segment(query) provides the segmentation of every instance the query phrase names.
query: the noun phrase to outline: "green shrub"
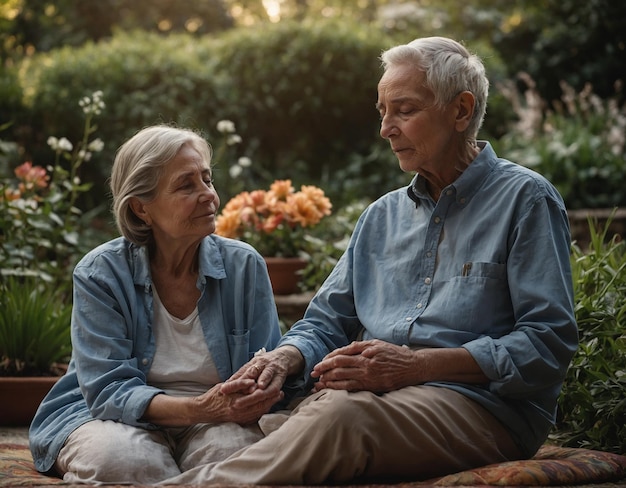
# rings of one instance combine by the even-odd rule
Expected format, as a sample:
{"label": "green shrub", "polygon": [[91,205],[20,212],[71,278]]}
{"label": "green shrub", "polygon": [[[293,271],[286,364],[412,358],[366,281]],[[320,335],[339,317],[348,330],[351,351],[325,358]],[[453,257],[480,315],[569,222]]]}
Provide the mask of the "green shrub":
{"label": "green shrub", "polygon": [[189,127],[214,128],[224,110],[220,95],[224,90],[217,88],[221,80],[212,67],[213,55],[205,49],[205,44],[187,35],[174,35],[164,38],[153,34],[139,33],[118,34],[111,41],[96,44],[90,43],[80,48],[64,48],[26,60],[22,68],[22,77],[27,105],[30,109],[30,119],[22,122],[30,126],[35,133],[30,139],[21,141],[36,161],[45,149],[43,135],[63,134],[70,139],[79,137],[82,132],[82,121],[73,109],[76,99],[90,93],[96,88],[101,90],[107,102],[107,110],[100,119],[99,133],[106,144],[101,154],[84,168],[86,179],[103,182],[91,195],[95,202],[88,202],[88,207],[103,202],[107,194],[105,183],[117,148],[128,138],[145,126],[161,123],[174,123]]}
{"label": "green shrub", "polygon": [[379,55],[389,42],[382,32],[346,21],[304,21],[299,23],[293,22],[281,22],[275,25],[231,31],[220,38],[218,69],[229,75],[231,82],[229,93],[232,120],[236,120],[245,140],[255,145],[254,157],[277,178],[290,177],[298,184],[303,176],[310,182],[322,180],[324,176],[332,178],[336,169],[345,165],[347,156],[353,152],[366,151],[378,132],[378,114],[374,108],[377,84],[381,71]]}
{"label": "green shrub", "polygon": [[4,130],[6,124],[11,124],[15,122],[16,114],[20,113],[23,109],[22,104],[22,90],[17,73],[17,69],[5,66],[0,69],[0,129]]}
{"label": "green shrub", "polygon": [[573,245],[572,267],[575,290],[575,310],[579,331],[579,348],[569,368],[559,402],[559,413],[555,433],[550,437],[562,445],[626,453],[626,299],[626,243],[616,236],[612,239],[607,239],[608,224],[600,230],[590,221],[591,242],[588,250],[584,251]]}

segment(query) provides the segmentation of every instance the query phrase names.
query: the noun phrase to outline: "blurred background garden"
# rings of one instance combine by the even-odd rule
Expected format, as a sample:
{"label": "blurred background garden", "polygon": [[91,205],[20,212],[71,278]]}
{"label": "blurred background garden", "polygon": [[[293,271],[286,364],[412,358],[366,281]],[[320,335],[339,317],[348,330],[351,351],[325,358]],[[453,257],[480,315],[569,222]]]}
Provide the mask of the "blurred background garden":
{"label": "blurred background garden", "polygon": [[[461,41],[484,60],[492,85],[485,123],[479,137],[491,141],[499,155],[539,171],[556,184],[570,210],[626,208],[626,108],[622,83],[626,78],[626,3],[609,0],[408,0],[0,0],[0,307],[0,342],[14,341],[17,319],[6,312],[42,294],[42,286],[54,293],[45,300],[58,308],[33,311],[34,317],[64,317],[71,304],[71,269],[87,250],[117,234],[110,215],[107,181],[114,155],[121,143],[145,125],[171,123],[200,130],[215,149],[214,176],[223,205],[240,191],[266,188],[275,179],[290,179],[297,190],[302,184],[319,186],[332,203],[332,213],[305,237],[301,247],[309,262],[302,281],[302,290],[315,290],[338,259],[361,209],[383,193],[408,183],[412,175],[403,174],[386,142],[378,136],[379,116],[374,107],[381,69],[378,57],[383,49],[423,36],[444,35]],[[572,445],[589,445],[626,453],[626,306],[625,245],[600,229],[583,248],[572,246],[582,349],[576,359],[561,407],[560,441]],[[62,350],[48,339],[33,348]]]}

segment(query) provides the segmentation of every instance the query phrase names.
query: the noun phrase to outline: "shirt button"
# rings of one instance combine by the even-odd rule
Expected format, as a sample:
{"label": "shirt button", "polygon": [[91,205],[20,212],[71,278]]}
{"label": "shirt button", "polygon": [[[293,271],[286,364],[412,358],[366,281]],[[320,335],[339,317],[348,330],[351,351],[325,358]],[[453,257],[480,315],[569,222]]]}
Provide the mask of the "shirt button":
{"label": "shirt button", "polygon": [[142,364],[145,365],[146,365],[150,362],[149,361],[147,358],[143,358],[142,360]]}
{"label": "shirt button", "polygon": [[453,190],[450,189],[446,191],[446,195],[449,196],[453,194]]}
{"label": "shirt button", "polygon": [[428,277],[426,279],[425,277],[424,283],[428,285],[431,283],[431,279],[432,278]]}
{"label": "shirt button", "polygon": [[436,224],[440,223],[441,220],[440,217],[435,217],[434,221]]}
{"label": "shirt button", "polygon": [[423,305],[421,302],[419,303],[415,306],[419,309],[420,309],[424,306]]}
{"label": "shirt button", "polygon": [[407,322],[411,322],[413,320],[412,317],[406,317],[405,320]]}
{"label": "shirt button", "polygon": [[461,204],[465,204],[466,202],[466,198],[460,198],[459,201]]}
{"label": "shirt button", "polygon": [[426,257],[430,258],[431,256],[432,258],[432,252],[428,251],[426,254]]}

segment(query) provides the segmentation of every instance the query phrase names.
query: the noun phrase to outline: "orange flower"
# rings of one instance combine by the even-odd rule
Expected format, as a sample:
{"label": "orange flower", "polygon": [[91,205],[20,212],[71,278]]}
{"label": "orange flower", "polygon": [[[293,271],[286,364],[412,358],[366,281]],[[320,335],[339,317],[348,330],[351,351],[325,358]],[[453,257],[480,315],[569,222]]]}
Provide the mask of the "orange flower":
{"label": "orange flower", "polygon": [[4,199],[7,201],[13,201],[17,200],[21,198],[21,193],[18,189],[12,188],[6,188],[4,192]]}
{"label": "orange flower", "polygon": [[234,212],[224,212],[218,216],[216,225],[220,228],[221,235],[225,237],[234,238],[238,237],[238,228],[240,224],[240,220],[238,214]]}
{"label": "orange flower", "polygon": [[16,176],[23,181],[23,185],[26,189],[31,190],[36,187],[39,188],[46,188],[48,183],[49,177],[43,167],[39,166],[35,166],[33,167],[31,162],[25,162],[14,170]]}
{"label": "orange flower", "polygon": [[276,180],[270,186],[270,193],[274,194],[277,199],[285,200],[289,194],[294,193],[295,189],[293,188],[291,180]]}
{"label": "orange flower", "polygon": [[216,223],[216,234],[226,237],[241,239],[250,243],[262,254],[268,256],[296,256],[303,249],[304,243],[303,229],[312,227],[318,224],[324,216],[330,215],[332,207],[331,203],[322,190],[314,186],[303,185],[300,191],[296,192],[290,180],[276,180],[270,186],[269,190],[256,190],[249,192],[242,192],[231,199],[224,207]]}

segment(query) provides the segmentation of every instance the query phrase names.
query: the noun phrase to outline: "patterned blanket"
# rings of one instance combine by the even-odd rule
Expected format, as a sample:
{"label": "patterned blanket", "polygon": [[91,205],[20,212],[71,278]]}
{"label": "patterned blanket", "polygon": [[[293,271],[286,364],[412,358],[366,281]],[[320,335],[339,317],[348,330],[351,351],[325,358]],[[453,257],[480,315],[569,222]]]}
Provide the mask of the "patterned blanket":
{"label": "patterned blanket", "polygon": [[[506,486],[564,486],[606,483],[606,488],[610,486],[626,486],[626,456],[591,450],[567,448],[545,445],[539,451],[533,459],[521,461],[507,462],[474,469],[423,482],[394,484],[393,488],[420,488],[440,486],[483,486],[487,485]],[[29,450],[25,445],[13,443],[0,444],[0,487],[35,486],[69,486],[60,479],[40,474],[35,470]],[[615,485],[609,482],[619,482]]]}

